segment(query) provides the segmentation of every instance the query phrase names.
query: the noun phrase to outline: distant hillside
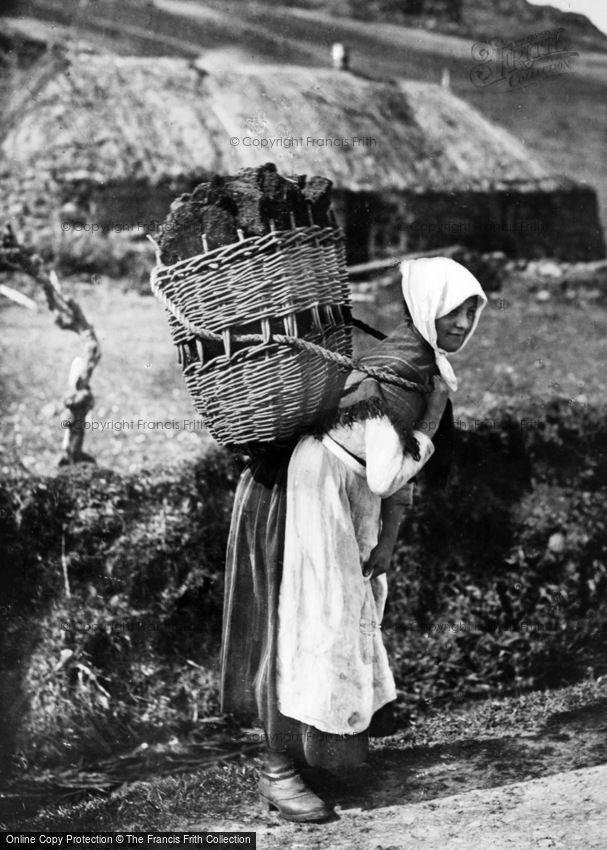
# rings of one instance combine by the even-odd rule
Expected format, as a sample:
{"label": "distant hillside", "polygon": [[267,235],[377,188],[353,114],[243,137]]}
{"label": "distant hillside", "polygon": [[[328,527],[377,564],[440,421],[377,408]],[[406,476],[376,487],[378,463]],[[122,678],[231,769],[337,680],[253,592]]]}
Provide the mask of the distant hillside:
{"label": "distant hillside", "polygon": [[543,6],[532,5],[524,0],[462,0],[462,10],[460,34],[473,36],[478,39],[497,36],[506,39],[521,37],[536,32],[563,27],[577,48],[607,50],[607,36],[603,33],[583,14],[564,12],[549,5]]}
{"label": "distant hillside", "polygon": [[500,37],[507,40],[528,35],[534,32],[563,27],[576,47],[597,50],[607,50],[607,37],[585,15],[564,12],[551,6],[535,6],[524,0],[296,0],[287,4],[278,0],[270,0],[271,5],[286,5],[328,12],[336,16],[364,20],[388,22],[409,26],[416,26],[473,38],[479,40]]}

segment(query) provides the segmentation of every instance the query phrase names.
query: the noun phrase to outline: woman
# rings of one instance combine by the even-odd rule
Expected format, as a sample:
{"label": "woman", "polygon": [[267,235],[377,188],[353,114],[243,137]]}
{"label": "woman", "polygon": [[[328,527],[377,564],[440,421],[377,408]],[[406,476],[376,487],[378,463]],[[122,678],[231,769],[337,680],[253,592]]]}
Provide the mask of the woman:
{"label": "woman", "polygon": [[297,761],[335,771],[362,763],[366,757],[368,732],[373,716],[397,697],[380,630],[387,590],[386,575],[404,506],[409,501],[409,483],[432,457],[450,392],[458,385],[447,355],[462,349],[474,331],[487,300],[479,283],[464,267],[444,257],[403,262],[401,266],[406,320],[360,364],[388,369],[416,385],[416,391],[373,379],[359,369],[349,375],[338,410],[319,436],[304,436],[293,449],[267,451],[244,471],[237,490],[228,547],[222,657],[222,710],[258,714],[264,726],[268,750],[259,783],[261,800],[291,821],[325,820],[332,812],[304,783],[296,767]]}

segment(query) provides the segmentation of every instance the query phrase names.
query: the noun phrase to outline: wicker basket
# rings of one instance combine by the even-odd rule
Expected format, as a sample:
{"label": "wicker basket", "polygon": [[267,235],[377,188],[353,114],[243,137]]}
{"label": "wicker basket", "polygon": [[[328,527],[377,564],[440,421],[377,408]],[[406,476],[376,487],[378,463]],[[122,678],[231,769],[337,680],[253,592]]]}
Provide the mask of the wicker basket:
{"label": "wicker basket", "polygon": [[336,403],[347,373],[343,366],[323,357],[323,350],[305,349],[288,344],[288,340],[304,340],[347,357],[351,356],[351,316],[343,237],[339,228],[310,226],[250,238],[170,266],[157,265],[152,273],[151,288],[168,310],[171,333],[194,405],[212,436],[225,446],[283,441],[305,432]]}

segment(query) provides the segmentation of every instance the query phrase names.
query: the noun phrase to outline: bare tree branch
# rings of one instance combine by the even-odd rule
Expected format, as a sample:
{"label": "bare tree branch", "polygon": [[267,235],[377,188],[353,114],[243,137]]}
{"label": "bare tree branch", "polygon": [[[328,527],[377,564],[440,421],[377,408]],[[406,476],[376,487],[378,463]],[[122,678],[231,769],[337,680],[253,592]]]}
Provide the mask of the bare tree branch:
{"label": "bare tree branch", "polygon": [[19,243],[10,224],[5,224],[0,249],[0,272],[25,272],[42,286],[48,306],[54,316],[55,322],[60,328],[78,333],[83,342],[83,354],[75,358],[71,365],[69,377],[69,393],[63,401],[69,412],[59,462],[60,466],[84,462],[94,462],[94,458],[83,451],[86,415],[95,402],[90,386],[92,374],[101,356],[100,346],[93,327],[87,320],[81,308],[75,300],[63,294],[60,283],[54,270],[47,271],[43,260],[36,252]]}

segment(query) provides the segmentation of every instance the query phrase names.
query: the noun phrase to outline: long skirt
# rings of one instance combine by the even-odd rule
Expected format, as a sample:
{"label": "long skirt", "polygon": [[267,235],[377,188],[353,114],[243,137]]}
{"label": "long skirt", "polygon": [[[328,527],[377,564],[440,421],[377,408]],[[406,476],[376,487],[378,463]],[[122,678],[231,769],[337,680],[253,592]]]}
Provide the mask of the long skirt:
{"label": "long skirt", "polygon": [[279,599],[284,558],[288,468],[292,451],[273,448],[249,464],[242,473],[236,492],[227,551],[221,662],[221,707],[223,712],[244,718],[261,720],[269,748],[287,752],[313,766],[336,770],[347,769],[365,761],[368,744],[368,731],[345,735],[331,734],[280,713],[277,690],[277,652]]}
{"label": "long skirt", "polygon": [[221,710],[236,716],[261,719],[269,742],[279,743],[290,723],[279,715],[277,706],[276,683],[276,646],[278,601],[283,561],[287,473],[291,449],[281,450],[273,448],[251,462],[242,472],[236,491],[227,550],[222,639],[221,678]]}

